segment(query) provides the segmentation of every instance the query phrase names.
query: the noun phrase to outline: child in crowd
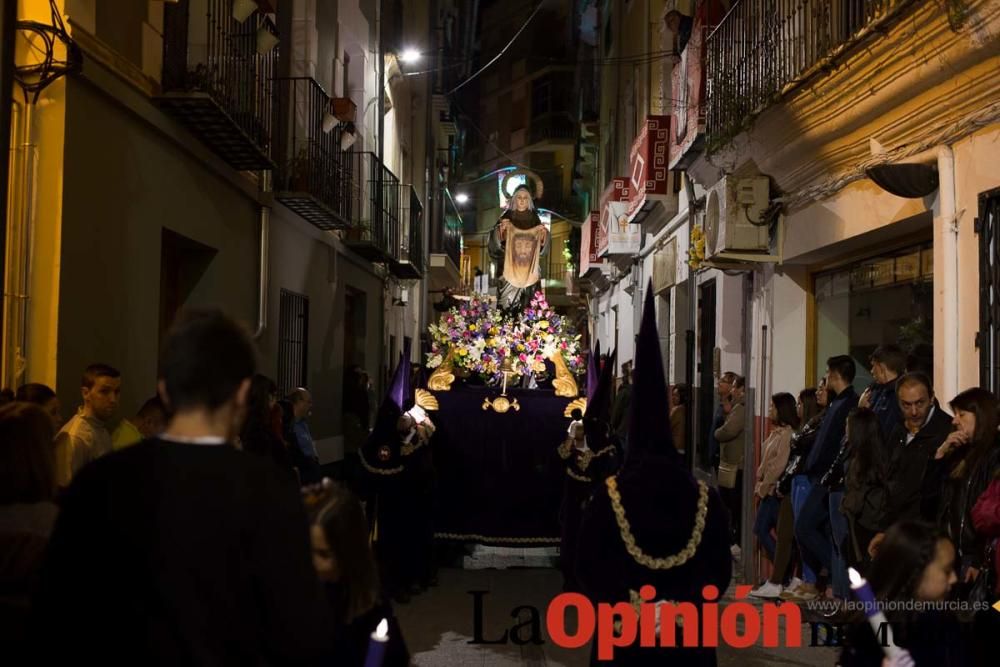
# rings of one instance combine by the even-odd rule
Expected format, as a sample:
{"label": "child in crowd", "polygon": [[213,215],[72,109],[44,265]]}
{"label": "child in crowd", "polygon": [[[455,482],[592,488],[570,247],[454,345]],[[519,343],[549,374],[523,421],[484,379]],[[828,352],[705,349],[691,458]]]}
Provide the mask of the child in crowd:
{"label": "child in crowd", "polygon": [[381,594],[376,563],[369,543],[368,526],[360,501],[347,490],[324,479],[324,484],[308,489],[305,501],[312,513],[311,534],[314,565],[323,584],[337,624],[334,633],[335,650],[331,663],[348,667],[364,665],[371,635],[384,618],[388,621],[388,644],[383,664],[387,667],[405,666],[409,664],[409,654],[398,623],[390,604]]}
{"label": "child in crowd", "polygon": [[[943,609],[928,609],[927,603],[941,603],[948,599],[952,587],[957,581],[955,566],[956,549],[950,539],[934,525],[918,521],[905,521],[896,524],[888,532],[871,566],[868,580],[881,604],[886,603],[883,610],[891,626],[895,644],[905,649],[912,662],[902,659],[887,662],[893,667],[904,665],[964,667],[973,665],[972,655],[963,639],[960,623],[954,613]],[[867,620],[859,613],[848,634],[839,664],[843,667],[878,667],[884,664],[884,651]],[[913,610],[914,602],[923,603],[923,609]]]}

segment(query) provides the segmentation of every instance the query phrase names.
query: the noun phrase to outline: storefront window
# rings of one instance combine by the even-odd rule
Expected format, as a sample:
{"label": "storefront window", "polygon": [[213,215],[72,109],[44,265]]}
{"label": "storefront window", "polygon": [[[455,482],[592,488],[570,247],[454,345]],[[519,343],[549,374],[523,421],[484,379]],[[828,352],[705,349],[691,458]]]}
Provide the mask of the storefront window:
{"label": "storefront window", "polygon": [[920,370],[931,374],[933,370],[933,250],[931,245],[922,245],[891,254],[871,258],[834,271],[817,274],[815,282],[816,324],[816,378],[823,377],[827,358],[840,354],[848,354],[855,360],[857,371],[854,386],[859,393],[872,382],[868,359],[878,345],[896,343],[908,354],[908,370]]}

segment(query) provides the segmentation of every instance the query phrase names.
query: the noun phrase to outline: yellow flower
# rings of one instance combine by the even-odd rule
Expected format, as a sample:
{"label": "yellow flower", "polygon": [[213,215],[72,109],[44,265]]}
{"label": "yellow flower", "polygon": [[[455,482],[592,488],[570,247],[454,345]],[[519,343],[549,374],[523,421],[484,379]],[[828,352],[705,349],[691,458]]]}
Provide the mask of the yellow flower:
{"label": "yellow flower", "polygon": [[467,349],[463,348],[461,348],[458,350],[458,354],[461,356],[466,356],[468,353]]}
{"label": "yellow flower", "polygon": [[550,323],[546,320],[542,320],[538,322],[538,326],[542,328],[548,328]]}
{"label": "yellow flower", "polygon": [[472,324],[470,324],[468,328],[469,328],[470,331],[475,331],[476,329],[476,325]]}

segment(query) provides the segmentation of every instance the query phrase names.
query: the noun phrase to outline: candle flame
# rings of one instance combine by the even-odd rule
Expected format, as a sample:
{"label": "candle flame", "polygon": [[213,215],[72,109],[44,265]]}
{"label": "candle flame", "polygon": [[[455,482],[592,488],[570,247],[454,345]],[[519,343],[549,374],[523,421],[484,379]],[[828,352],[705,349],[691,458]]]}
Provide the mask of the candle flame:
{"label": "candle flame", "polygon": [[379,639],[385,639],[388,634],[388,622],[386,618],[383,618],[376,628],[376,637]]}
{"label": "candle flame", "polygon": [[853,568],[848,568],[848,573],[852,588],[858,588],[862,586],[866,583],[865,579],[861,576],[859,572]]}

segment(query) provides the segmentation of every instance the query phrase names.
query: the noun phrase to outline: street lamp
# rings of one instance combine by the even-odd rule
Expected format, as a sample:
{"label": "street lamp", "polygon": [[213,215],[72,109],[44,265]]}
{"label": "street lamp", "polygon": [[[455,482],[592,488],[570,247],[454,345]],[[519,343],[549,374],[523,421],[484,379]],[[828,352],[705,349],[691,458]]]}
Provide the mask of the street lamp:
{"label": "street lamp", "polygon": [[469,200],[469,196],[464,193],[458,193],[455,197],[455,201],[460,204],[466,204]]}
{"label": "street lamp", "polygon": [[406,48],[400,56],[400,61],[407,64],[412,63],[419,61],[421,57],[421,53],[417,49],[413,48]]}

